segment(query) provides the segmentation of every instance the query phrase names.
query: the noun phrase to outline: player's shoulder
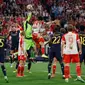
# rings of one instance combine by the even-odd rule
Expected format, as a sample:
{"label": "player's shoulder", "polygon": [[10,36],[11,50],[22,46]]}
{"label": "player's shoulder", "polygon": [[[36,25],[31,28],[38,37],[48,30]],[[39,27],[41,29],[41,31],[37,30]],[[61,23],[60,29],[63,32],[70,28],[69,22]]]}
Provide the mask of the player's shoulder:
{"label": "player's shoulder", "polygon": [[79,36],[79,33],[73,33],[77,36]]}
{"label": "player's shoulder", "polygon": [[78,33],[72,32],[72,34],[78,35]]}
{"label": "player's shoulder", "polygon": [[85,32],[80,32],[77,34],[81,35],[85,35]]}
{"label": "player's shoulder", "polygon": [[53,35],[62,36],[62,33],[61,32],[57,32]]}
{"label": "player's shoulder", "polygon": [[65,36],[69,33],[66,33],[61,36]]}

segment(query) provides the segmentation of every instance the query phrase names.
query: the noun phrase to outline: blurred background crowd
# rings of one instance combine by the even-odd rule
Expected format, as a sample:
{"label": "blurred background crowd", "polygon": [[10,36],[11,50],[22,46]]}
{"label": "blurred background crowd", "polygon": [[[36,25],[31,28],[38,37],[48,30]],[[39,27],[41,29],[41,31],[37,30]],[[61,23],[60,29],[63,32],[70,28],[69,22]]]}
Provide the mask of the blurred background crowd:
{"label": "blurred background crowd", "polygon": [[0,28],[2,28],[6,30],[4,31],[8,31],[5,29],[10,28],[8,27],[12,25],[10,24],[17,23],[21,25],[22,25],[22,23],[25,19],[28,14],[29,11],[26,8],[26,7],[28,4],[32,4],[34,8],[33,12],[35,15],[35,17],[42,17],[42,19],[46,22],[57,19],[58,21],[59,19],[59,24],[63,27],[64,27],[66,23],[72,23],[75,27],[76,25],[78,30],[80,24],[83,24],[84,26],[85,18],[85,0],[0,0]]}

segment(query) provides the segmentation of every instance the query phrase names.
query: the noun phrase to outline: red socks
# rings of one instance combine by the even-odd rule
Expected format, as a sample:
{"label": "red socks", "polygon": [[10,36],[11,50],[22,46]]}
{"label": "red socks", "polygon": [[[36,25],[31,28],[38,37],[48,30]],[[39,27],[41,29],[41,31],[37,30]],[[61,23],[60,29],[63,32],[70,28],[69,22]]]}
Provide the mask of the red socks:
{"label": "red socks", "polygon": [[43,46],[41,49],[42,54],[45,54],[45,48]]}
{"label": "red socks", "polygon": [[23,74],[24,70],[24,66],[20,66],[19,64],[18,69],[18,74],[21,76],[25,75]]}
{"label": "red socks", "polygon": [[56,65],[53,65],[52,68],[52,73],[55,74],[56,70]]}
{"label": "red socks", "polygon": [[69,66],[65,66],[64,68],[64,72],[65,78],[69,78],[70,70]]}
{"label": "red socks", "polygon": [[18,68],[18,72],[17,70],[18,74],[20,74],[21,66],[19,64]]}
{"label": "red socks", "polygon": [[81,76],[81,70],[80,66],[76,66],[76,68],[77,76]]}
{"label": "red socks", "polygon": [[23,74],[24,70],[24,66],[22,66],[21,69],[21,76],[24,76],[24,72]]}
{"label": "red socks", "polygon": [[[70,70],[69,66],[65,66],[64,69],[65,78],[69,78]],[[76,66],[76,68],[77,76],[81,76],[81,70],[80,66]]]}

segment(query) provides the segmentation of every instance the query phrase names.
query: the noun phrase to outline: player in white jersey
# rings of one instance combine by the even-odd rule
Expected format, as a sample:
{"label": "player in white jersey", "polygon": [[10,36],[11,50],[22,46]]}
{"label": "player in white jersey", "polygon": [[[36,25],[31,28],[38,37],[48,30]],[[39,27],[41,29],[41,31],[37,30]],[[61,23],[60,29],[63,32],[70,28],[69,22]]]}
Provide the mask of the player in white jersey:
{"label": "player in white jersey", "polygon": [[24,75],[23,71],[24,73],[24,65],[26,58],[25,43],[24,42],[24,32],[22,31],[20,31],[19,40],[19,44],[18,53],[18,57],[19,65],[18,66],[17,77],[23,77]]}
{"label": "player in white jersey", "polygon": [[39,33],[40,28],[40,24],[38,20],[36,20],[33,24],[32,28],[33,26],[33,33]]}
{"label": "player in white jersey", "polygon": [[[79,36],[78,34],[73,32],[73,26],[70,24],[69,23],[67,30],[68,30],[68,34],[67,32],[64,36],[63,34],[62,40],[61,44],[62,42],[61,49],[61,53],[63,57],[63,62],[64,60],[65,65],[64,69],[65,81],[68,82],[70,71],[70,65],[71,61],[74,63],[76,63],[76,65],[77,79],[75,80],[80,80],[81,82],[85,82],[81,77],[81,73],[80,62],[79,53],[81,56],[82,50],[81,49],[81,45],[80,41]],[[79,46],[79,52],[78,50],[77,46],[78,48]],[[77,45],[78,42],[78,47]]]}

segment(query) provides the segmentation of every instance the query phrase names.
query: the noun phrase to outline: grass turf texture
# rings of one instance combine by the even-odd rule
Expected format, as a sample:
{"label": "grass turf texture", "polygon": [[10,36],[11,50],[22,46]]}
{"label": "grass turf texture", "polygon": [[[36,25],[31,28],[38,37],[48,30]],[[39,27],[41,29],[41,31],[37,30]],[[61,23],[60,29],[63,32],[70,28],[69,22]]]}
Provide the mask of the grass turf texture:
{"label": "grass turf texture", "polygon": [[[57,63],[57,70],[56,77],[49,80],[48,79],[47,67],[47,63],[36,63],[34,64],[33,62],[31,70],[32,73],[28,73],[27,71],[27,67],[25,67],[25,77],[21,78],[17,78],[16,75],[16,73],[13,73],[14,67],[12,68],[10,68],[10,64],[9,63],[5,63],[6,68],[7,70],[7,74],[9,79],[9,83],[5,83],[5,81],[3,77],[3,75],[0,69],[0,85],[69,85],[67,84],[71,85],[85,85],[85,83],[81,83],[80,81],[74,81],[74,80],[76,77],[75,65],[73,64],[71,64],[71,69],[70,70],[72,71],[70,71],[72,75],[72,77],[69,81],[68,83],[65,82],[63,78],[62,80],[62,77],[59,63]],[[83,64],[82,67],[82,77],[85,81],[85,67]]]}

